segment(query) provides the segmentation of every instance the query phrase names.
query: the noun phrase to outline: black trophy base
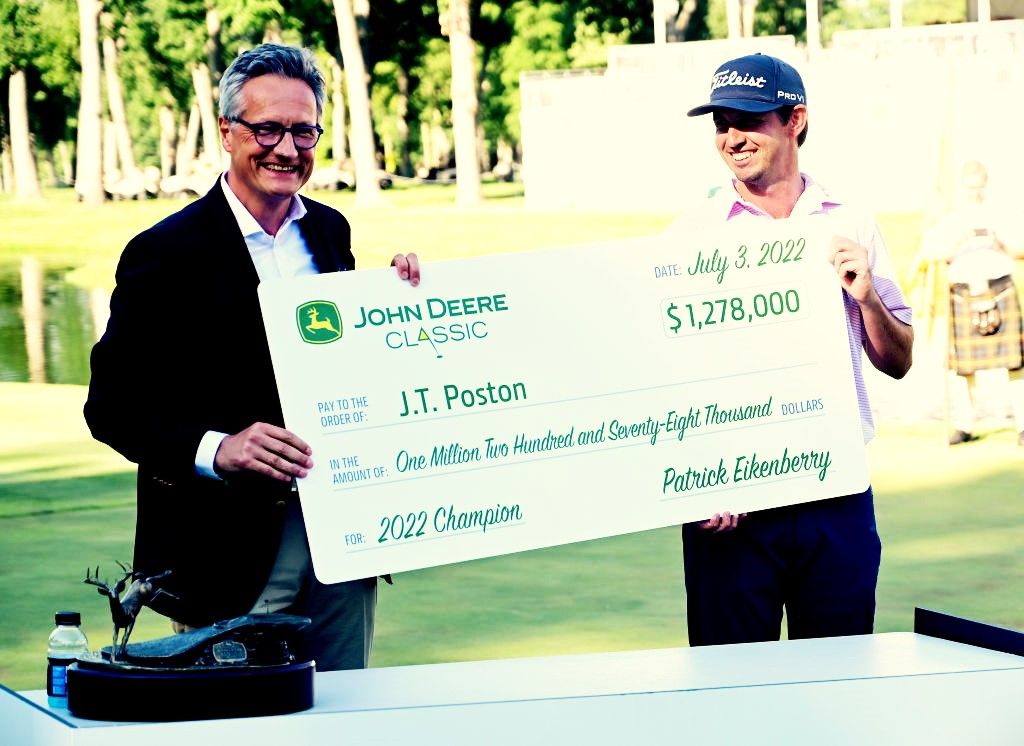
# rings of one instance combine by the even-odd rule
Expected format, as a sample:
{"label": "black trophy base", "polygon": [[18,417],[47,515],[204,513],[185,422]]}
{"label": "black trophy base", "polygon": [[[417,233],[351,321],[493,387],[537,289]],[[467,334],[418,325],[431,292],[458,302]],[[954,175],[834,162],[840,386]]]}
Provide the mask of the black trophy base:
{"label": "black trophy base", "polygon": [[280,665],[185,669],[151,669],[87,663],[80,660],[68,668],[68,710],[75,717],[97,720],[131,722],[177,721],[277,715],[297,712],[312,708],[314,698],[313,685],[315,665],[312,661]]}

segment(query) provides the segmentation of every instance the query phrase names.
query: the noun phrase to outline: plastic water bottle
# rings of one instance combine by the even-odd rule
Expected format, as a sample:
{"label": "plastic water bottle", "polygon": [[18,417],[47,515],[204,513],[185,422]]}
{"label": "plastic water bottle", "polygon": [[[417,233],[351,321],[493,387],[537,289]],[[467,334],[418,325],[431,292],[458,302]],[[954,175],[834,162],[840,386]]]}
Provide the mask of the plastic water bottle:
{"label": "plastic water bottle", "polygon": [[88,641],[81,627],[81,617],[78,611],[60,611],[55,614],[56,627],[50,635],[48,642],[47,694],[50,707],[59,708],[67,708],[67,667],[81,654],[88,652]]}

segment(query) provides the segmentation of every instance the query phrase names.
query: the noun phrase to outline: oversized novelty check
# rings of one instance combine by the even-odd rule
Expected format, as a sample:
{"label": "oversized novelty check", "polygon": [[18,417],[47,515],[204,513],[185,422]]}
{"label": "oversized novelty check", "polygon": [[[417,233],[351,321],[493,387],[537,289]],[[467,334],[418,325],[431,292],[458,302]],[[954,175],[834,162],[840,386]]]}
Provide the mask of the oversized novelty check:
{"label": "oversized novelty check", "polygon": [[798,221],[780,220],[745,229],[478,258],[426,264],[419,288],[398,280],[392,268],[311,276],[260,285],[260,297],[287,427],[311,444],[315,465],[299,489],[316,575],[329,583],[610,536],[706,518],[720,511],[747,511],[864,491],[868,478],[839,282],[826,257],[829,241]]}

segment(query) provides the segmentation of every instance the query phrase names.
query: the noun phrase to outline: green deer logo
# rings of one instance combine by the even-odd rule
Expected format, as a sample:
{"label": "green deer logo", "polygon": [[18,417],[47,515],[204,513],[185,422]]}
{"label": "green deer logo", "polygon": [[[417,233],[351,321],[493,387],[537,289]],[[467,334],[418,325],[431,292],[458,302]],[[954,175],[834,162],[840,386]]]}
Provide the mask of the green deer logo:
{"label": "green deer logo", "polygon": [[312,344],[326,344],[340,339],[343,331],[340,312],[335,304],[329,301],[318,300],[305,303],[298,307],[296,311],[299,332],[303,341]]}

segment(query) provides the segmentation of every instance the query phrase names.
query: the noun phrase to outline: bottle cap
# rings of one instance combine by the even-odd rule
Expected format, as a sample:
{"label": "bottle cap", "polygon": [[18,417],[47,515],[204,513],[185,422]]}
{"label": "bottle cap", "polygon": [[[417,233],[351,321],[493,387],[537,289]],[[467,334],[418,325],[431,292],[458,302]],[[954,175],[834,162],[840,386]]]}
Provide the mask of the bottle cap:
{"label": "bottle cap", "polygon": [[55,622],[59,625],[64,625],[79,626],[81,623],[81,616],[79,611],[58,611],[55,615]]}

